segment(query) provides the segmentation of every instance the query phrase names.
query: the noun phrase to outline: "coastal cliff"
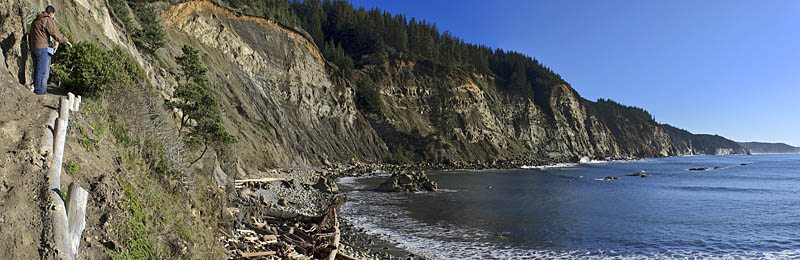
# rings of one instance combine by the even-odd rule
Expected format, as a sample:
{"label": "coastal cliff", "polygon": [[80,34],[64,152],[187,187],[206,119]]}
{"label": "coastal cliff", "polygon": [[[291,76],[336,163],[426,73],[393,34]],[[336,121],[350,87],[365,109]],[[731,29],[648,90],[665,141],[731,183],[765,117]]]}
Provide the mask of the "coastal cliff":
{"label": "coastal cliff", "polygon": [[[392,30],[408,32],[406,49],[382,44],[372,35],[360,35],[359,24],[331,24],[355,9],[343,2],[333,2],[322,30],[283,22],[231,6],[209,1],[98,1],[76,0],[32,1],[0,0],[0,45],[2,49],[0,135],[5,162],[0,169],[0,205],[4,210],[0,219],[14,236],[0,241],[0,252],[12,259],[54,259],[48,222],[49,206],[41,199],[49,190],[42,188],[44,170],[49,168],[47,154],[35,151],[47,116],[65,92],[96,89],[96,95],[86,94],[84,108],[72,116],[66,146],[64,183],[77,183],[90,189],[82,251],[86,259],[217,259],[238,256],[217,240],[220,230],[238,230],[234,225],[254,209],[277,208],[299,214],[317,214],[336,202],[336,194],[311,188],[316,183],[331,183],[336,176],[405,167],[426,168],[497,168],[592,159],[619,159],[706,154],[745,154],[749,150],[720,136],[694,134],[656,121],[647,111],[608,100],[589,101],[581,97],[566,81],[534,59],[517,53],[456,44],[429,25],[396,17],[376,15],[401,26]],[[57,25],[71,36],[75,47],[62,47],[54,58],[51,95],[37,96],[30,93],[31,60],[27,46],[27,25],[48,3],[57,7]],[[220,120],[212,125],[235,137],[228,145],[201,149],[185,128],[198,128],[197,119],[183,120],[190,110],[173,105],[183,102],[179,88],[189,83],[178,57],[186,57],[185,45],[196,51],[210,94],[202,105]],[[470,59],[453,52],[434,58],[432,42],[424,42],[426,37],[475,51]],[[96,68],[80,75],[63,74],[70,51],[83,51],[72,69]],[[89,78],[104,85],[59,86],[67,76]],[[164,44],[142,45],[143,38],[160,36]],[[143,37],[146,25],[152,35]],[[242,184],[247,177],[260,179]],[[412,46],[425,50],[416,54]],[[289,2],[257,1],[270,4]]]}
{"label": "coastal cliff", "polygon": [[776,143],[754,142],[740,142],[739,144],[748,149],[753,153],[800,153],[800,147],[796,147],[783,143]]}
{"label": "coastal cliff", "polygon": [[[120,47],[129,52],[145,70],[151,83],[167,100],[171,100],[176,85],[174,63],[170,57],[180,56],[181,45],[187,44],[199,49],[209,70],[209,80],[220,101],[223,123],[241,138],[230,150],[234,154],[224,157],[228,169],[239,168],[260,169],[279,167],[306,168],[354,161],[408,163],[430,162],[446,165],[467,165],[501,160],[518,164],[575,161],[580,158],[613,159],[708,154],[747,153],[746,149],[733,142],[715,141],[657,122],[645,111],[606,100],[590,101],[584,99],[564,81],[557,81],[538,86],[528,95],[507,91],[509,83],[497,75],[442,68],[429,62],[408,60],[392,55],[385,62],[363,65],[348,78],[334,65],[328,62],[313,39],[305,31],[269,19],[246,15],[207,1],[192,1],[165,6],[161,16],[166,32],[166,45],[155,53],[161,61],[144,59],[121,30],[104,4],[66,1],[63,6],[74,6],[75,11],[66,10],[64,27],[80,38],[96,38],[106,45]],[[20,45],[24,31],[5,30],[4,56],[9,73],[24,82],[24,46]],[[359,83],[370,82],[378,94],[379,106],[366,107],[359,99]],[[21,16],[9,13],[3,23],[4,28],[14,23],[21,26]]]}
{"label": "coastal cliff", "polygon": [[[377,162],[388,154],[386,146],[355,107],[352,88],[325,61],[314,43],[295,30],[266,19],[240,15],[209,2],[198,1],[181,3],[168,8],[163,15],[169,38],[178,40],[168,43],[164,50],[173,56],[178,56],[181,46],[188,44],[200,49],[205,54],[203,58],[209,69],[210,79],[220,99],[224,113],[223,120],[241,139],[231,150],[236,154],[234,158],[244,167],[264,168],[283,167],[295,167],[306,168],[334,162],[348,162],[354,158],[361,161]],[[174,85],[160,86],[166,92],[171,92]]]}

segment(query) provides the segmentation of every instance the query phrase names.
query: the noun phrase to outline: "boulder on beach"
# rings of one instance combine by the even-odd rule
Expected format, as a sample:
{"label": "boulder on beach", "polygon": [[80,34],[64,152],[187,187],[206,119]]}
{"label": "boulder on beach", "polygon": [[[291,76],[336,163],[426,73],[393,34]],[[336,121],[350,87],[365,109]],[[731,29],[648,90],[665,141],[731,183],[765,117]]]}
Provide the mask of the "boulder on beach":
{"label": "boulder on beach", "polygon": [[379,186],[376,190],[383,192],[410,192],[427,191],[434,192],[438,189],[438,185],[434,182],[427,178],[423,171],[405,171],[398,173],[393,173],[390,178]]}
{"label": "boulder on beach", "polygon": [[316,183],[312,187],[323,192],[331,193],[336,192],[338,191],[338,187],[334,180],[328,178],[322,177],[320,177]]}

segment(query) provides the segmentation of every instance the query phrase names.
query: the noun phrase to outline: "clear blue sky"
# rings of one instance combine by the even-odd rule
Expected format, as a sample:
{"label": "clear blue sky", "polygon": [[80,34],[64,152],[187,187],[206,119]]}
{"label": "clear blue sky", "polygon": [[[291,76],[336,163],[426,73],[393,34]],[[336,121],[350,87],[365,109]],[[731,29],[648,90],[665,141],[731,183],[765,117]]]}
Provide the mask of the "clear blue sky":
{"label": "clear blue sky", "polygon": [[536,58],[559,74],[586,99],[609,98],[624,104],[641,107],[652,113],[659,122],[668,123],[695,133],[718,134],[737,141],[757,141],[782,142],[800,147],[800,1],[782,0],[653,1],[649,0],[612,1],[464,0],[452,1],[428,0],[353,0],[354,5],[380,9],[435,23],[442,32],[446,30],[465,41],[520,52]]}

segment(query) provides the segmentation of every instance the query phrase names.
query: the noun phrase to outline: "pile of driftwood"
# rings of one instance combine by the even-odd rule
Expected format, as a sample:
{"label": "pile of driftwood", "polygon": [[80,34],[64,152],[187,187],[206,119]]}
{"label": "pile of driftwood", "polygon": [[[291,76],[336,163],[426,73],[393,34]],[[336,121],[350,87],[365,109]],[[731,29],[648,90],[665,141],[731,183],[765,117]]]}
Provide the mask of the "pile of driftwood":
{"label": "pile of driftwood", "polygon": [[[340,245],[341,233],[336,212],[336,205],[332,205],[319,216],[308,216],[273,208],[257,198],[247,196],[238,198],[232,204],[236,207],[227,208],[228,212],[236,218],[231,234],[225,234],[224,241],[229,259],[341,259],[350,260],[355,258],[342,254],[338,249]],[[250,190],[249,195],[256,189],[264,188],[267,182],[280,181],[284,183],[285,179],[274,178],[252,180],[236,180],[236,188]]]}

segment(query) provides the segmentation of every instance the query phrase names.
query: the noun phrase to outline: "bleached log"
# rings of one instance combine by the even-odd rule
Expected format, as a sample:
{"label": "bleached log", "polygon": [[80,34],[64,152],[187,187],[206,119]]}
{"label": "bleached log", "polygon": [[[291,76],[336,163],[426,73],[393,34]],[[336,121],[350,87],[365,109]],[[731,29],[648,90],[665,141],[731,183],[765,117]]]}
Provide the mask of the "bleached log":
{"label": "bleached log", "polygon": [[247,233],[256,234],[256,232],[252,230],[242,229],[236,229],[237,232],[242,233]]}
{"label": "bleached log", "polygon": [[67,95],[69,103],[69,105],[68,109],[74,111],[73,109],[74,109],[73,105],[75,102],[75,95],[73,93],[69,92],[68,91]]}
{"label": "bleached log", "polygon": [[332,211],[333,220],[334,234],[331,252],[330,253],[328,257],[328,260],[335,260],[338,254],[338,249],[340,241],[341,236],[341,232],[340,232],[338,219],[337,217],[335,207]]}
{"label": "bleached log", "polygon": [[61,104],[59,116],[57,120],[54,136],[53,159],[48,172],[50,190],[60,190],[60,178],[63,159],[64,148],[66,139],[69,111],[68,112],[69,102],[67,99],[61,99]]}
{"label": "bleached log", "polygon": [[49,157],[52,155],[54,146],[53,140],[55,128],[55,123],[58,118],[58,112],[52,110],[47,120],[45,123],[44,127],[42,131],[42,138],[39,145],[39,153],[44,156]]}
{"label": "bleached log", "polygon": [[266,251],[264,252],[245,253],[241,253],[241,257],[247,258],[263,256],[268,256],[275,255],[278,253],[274,251]]}
{"label": "bleached log", "polygon": [[278,237],[275,235],[263,235],[262,238],[266,244],[273,244],[278,242]]}
{"label": "bleached log", "polygon": [[55,243],[55,248],[60,259],[74,259],[74,255],[69,245],[68,222],[65,205],[61,195],[60,178],[63,158],[64,144],[66,139],[66,135],[69,103],[68,99],[61,99],[59,116],[57,120],[54,136],[53,160],[48,171],[48,184],[50,196],[52,221],[53,221],[52,229]]}
{"label": "bleached log", "polygon": [[55,129],[56,122],[59,116],[59,111],[51,111],[51,112],[48,117],[48,120],[46,121],[45,126],[47,127],[52,131],[56,130]]}
{"label": "bleached log", "polygon": [[[55,121],[55,128],[53,132],[53,155],[50,167],[47,172],[51,214],[53,223],[52,226],[53,238],[55,243],[54,247],[59,259],[75,260],[80,242],[80,237],[85,226],[85,211],[88,198],[88,192],[74,183],[69,186],[69,201],[66,206],[62,196],[61,183],[60,181],[69,116],[69,111],[74,101],[74,96],[72,100],[65,98],[60,100],[60,106],[57,119],[50,121]],[[52,126],[49,120],[46,124],[50,127]]]}
{"label": "bleached log", "polygon": [[78,95],[75,100],[72,104],[72,110],[76,112],[78,112],[80,107],[80,105],[82,101],[82,97]]}
{"label": "bleached log", "polygon": [[251,179],[235,180],[235,183],[239,184],[243,183],[252,182],[269,182],[284,181],[288,181],[284,178],[260,178],[258,179]]}
{"label": "bleached log", "polygon": [[64,204],[59,192],[56,190],[50,189],[51,208],[52,212],[51,213],[53,223],[52,228],[55,245],[55,249],[59,259],[70,260],[75,260],[75,254],[72,250],[68,231],[69,225]]}
{"label": "bleached log", "polygon": [[358,259],[344,254],[342,253],[337,253],[336,258],[338,260],[358,260]]}
{"label": "bleached log", "polygon": [[75,183],[70,183],[68,191],[67,213],[68,219],[70,244],[71,250],[77,254],[79,247],[82,233],[86,224],[85,219],[85,213],[88,200],[88,192]]}

